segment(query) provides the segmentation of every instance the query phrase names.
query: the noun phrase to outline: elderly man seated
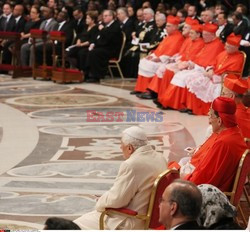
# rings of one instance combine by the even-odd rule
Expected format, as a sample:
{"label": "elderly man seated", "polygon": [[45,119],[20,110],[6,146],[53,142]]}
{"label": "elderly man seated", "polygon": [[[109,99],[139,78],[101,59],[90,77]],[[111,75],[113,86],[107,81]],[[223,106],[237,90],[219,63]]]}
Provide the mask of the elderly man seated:
{"label": "elderly man seated", "polygon": [[223,97],[218,97],[213,102],[209,112],[209,121],[212,126],[213,133],[199,150],[203,151],[195,154],[199,160],[193,172],[184,178],[198,184],[211,184],[217,187],[222,191],[231,191],[238,165],[243,153],[247,148],[247,147],[241,134],[240,130],[237,125],[235,116],[236,106],[234,99]]}
{"label": "elderly man seated", "polygon": [[163,193],[162,198],[160,205],[160,213],[159,222],[163,224],[168,230],[184,230],[191,229],[193,230],[202,229],[202,227],[199,227],[196,220],[200,213],[201,209],[202,201],[202,197],[201,193],[197,187],[192,183],[188,181],[182,180],[176,180],[168,186]]}
{"label": "elderly man seated", "polygon": [[[133,126],[125,130],[123,133],[121,141],[121,147],[125,161],[121,164],[118,175],[115,180],[114,184],[111,189],[102,195],[96,203],[95,210],[84,215],[74,221],[81,229],[99,229],[99,219],[101,212],[105,210],[105,208],[119,208],[124,207],[136,211],[141,214],[145,214],[147,210],[152,187],[155,180],[159,174],[166,170],[166,162],[162,155],[155,152],[152,146],[148,145],[148,141],[146,135],[143,130],[138,127]],[[119,216],[110,216],[105,219],[105,229],[144,229],[143,221],[132,218],[127,218],[123,216]]]}

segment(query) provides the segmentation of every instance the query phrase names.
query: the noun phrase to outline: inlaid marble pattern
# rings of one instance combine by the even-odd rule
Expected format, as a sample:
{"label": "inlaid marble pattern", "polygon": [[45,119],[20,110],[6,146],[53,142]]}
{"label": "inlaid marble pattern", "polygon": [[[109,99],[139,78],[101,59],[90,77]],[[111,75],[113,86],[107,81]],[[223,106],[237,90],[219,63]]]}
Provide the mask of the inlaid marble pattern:
{"label": "inlaid marble pattern", "polygon": [[51,86],[50,84],[45,84],[35,85],[29,82],[30,83],[24,84],[20,83],[20,85],[15,83],[15,86],[14,83],[10,83],[12,84],[5,86],[1,86],[0,84],[0,96],[5,96],[22,95],[27,95],[42,94],[52,92],[52,93],[68,91],[72,89],[72,87],[59,85],[55,86]]}
{"label": "inlaid marble pattern", "polygon": [[[0,165],[0,228],[25,229],[29,228],[41,229],[46,218],[50,216],[61,216],[72,220],[80,215],[93,209],[97,196],[101,195],[112,186],[123,158],[120,146],[121,132],[130,126],[137,125],[146,131],[151,145],[169,161],[177,160],[186,155],[184,148],[188,146],[197,146],[197,136],[202,142],[203,133],[208,125],[206,117],[198,117],[182,114],[172,111],[161,112],[149,101],[139,99],[129,94],[135,84],[134,80],[104,80],[102,85],[87,84],[83,83],[62,85],[46,81],[33,80],[26,78],[12,79],[7,76],[0,76],[0,104],[1,108],[0,121],[0,149],[0,157],[2,165]],[[149,120],[141,121],[137,113],[153,114],[160,113],[162,117],[161,121]],[[101,119],[109,112],[115,112],[122,115],[119,121],[115,120],[106,121]],[[131,111],[136,112],[136,118],[128,120]],[[92,117],[99,119],[95,121],[89,119],[88,111],[92,111]]]}
{"label": "inlaid marble pattern", "polygon": [[25,106],[33,106],[38,107],[36,106],[45,107],[58,107],[79,106],[84,106],[93,105],[106,104],[111,103],[116,101],[116,98],[112,97],[98,95],[82,94],[55,94],[53,95],[44,95],[34,96],[22,97],[14,98],[6,100],[7,103]]}

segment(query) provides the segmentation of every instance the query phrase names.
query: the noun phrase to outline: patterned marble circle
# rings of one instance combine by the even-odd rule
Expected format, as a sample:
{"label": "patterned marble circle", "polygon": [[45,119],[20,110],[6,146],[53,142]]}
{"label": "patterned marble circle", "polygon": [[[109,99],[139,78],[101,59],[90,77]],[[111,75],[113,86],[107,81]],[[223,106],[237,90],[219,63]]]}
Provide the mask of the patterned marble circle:
{"label": "patterned marble circle", "polygon": [[39,130],[44,133],[76,137],[90,138],[111,137],[121,137],[122,131],[131,126],[137,125],[141,127],[145,130],[148,135],[154,135],[165,134],[181,130],[184,128],[181,124],[173,122],[157,123],[129,123],[123,122],[119,124],[117,123],[104,124],[96,123],[95,125],[86,123],[86,125],[68,125],[52,126],[40,128]]}
{"label": "patterned marble circle", "polygon": [[101,95],[83,94],[52,94],[50,95],[29,96],[7,99],[6,102],[8,103],[17,105],[38,107],[60,107],[79,106],[85,106],[103,104],[108,104],[117,101],[117,98],[108,96]]}
{"label": "patterned marble circle", "polygon": [[105,79],[101,81],[101,84],[108,85],[108,86],[129,87],[134,87],[136,82],[136,79],[128,79],[124,80],[118,79]]}
{"label": "patterned marble circle", "polygon": [[62,85],[41,84],[36,84],[31,82],[19,82],[18,84],[16,83],[11,83],[7,86],[0,86],[0,96],[25,95],[37,94],[52,93],[67,91],[68,91],[74,88],[73,87]]}

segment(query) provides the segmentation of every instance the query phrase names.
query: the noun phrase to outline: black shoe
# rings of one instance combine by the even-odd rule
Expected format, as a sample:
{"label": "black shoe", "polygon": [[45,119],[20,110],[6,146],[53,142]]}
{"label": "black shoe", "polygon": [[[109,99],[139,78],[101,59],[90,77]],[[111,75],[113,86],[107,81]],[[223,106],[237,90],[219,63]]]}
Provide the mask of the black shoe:
{"label": "black shoe", "polygon": [[133,95],[141,94],[143,92],[137,91],[131,91],[130,94]]}
{"label": "black shoe", "polygon": [[185,108],[181,109],[180,108],[179,112],[184,113],[188,113],[189,109]]}
{"label": "black shoe", "polygon": [[186,112],[190,115],[194,115],[192,111],[193,110],[189,110]]}
{"label": "black shoe", "polygon": [[156,99],[150,92],[147,92],[143,93],[137,96],[140,98],[145,99]]}
{"label": "black shoe", "polygon": [[159,103],[158,99],[154,99],[153,102],[158,106],[162,106],[160,102]]}

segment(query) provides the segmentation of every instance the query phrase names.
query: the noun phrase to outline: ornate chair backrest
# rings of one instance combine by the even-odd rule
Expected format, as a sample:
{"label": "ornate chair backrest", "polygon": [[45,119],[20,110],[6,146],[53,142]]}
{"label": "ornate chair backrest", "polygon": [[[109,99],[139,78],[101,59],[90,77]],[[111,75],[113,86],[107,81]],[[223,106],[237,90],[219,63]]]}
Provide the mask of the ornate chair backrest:
{"label": "ornate chair backrest", "polygon": [[227,196],[228,194],[230,201],[230,203],[237,207],[240,201],[241,195],[242,195],[244,186],[246,179],[250,172],[250,151],[248,148],[243,154],[241,159],[239,163],[238,169],[236,174],[233,186],[232,192],[226,193]]}
{"label": "ornate chair backrest", "polygon": [[117,62],[120,62],[122,58],[123,54],[124,46],[125,48],[126,39],[126,35],[123,31],[122,33],[122,43],[119,55]]}
{"label": "ornate chair backrest", "polygon": [[155,229],[156,228],[162,226],[159,222],[159,208],[160,200],[164,191],[168,185],[172,183],[174,180],[179,178],[179,172],[173,169],[169,169],[164,172],[158,176],[159,177],[155,180],[154,184],[150,198],[148,210],[147,214],[148,218],[146,222],[145,228]]}

